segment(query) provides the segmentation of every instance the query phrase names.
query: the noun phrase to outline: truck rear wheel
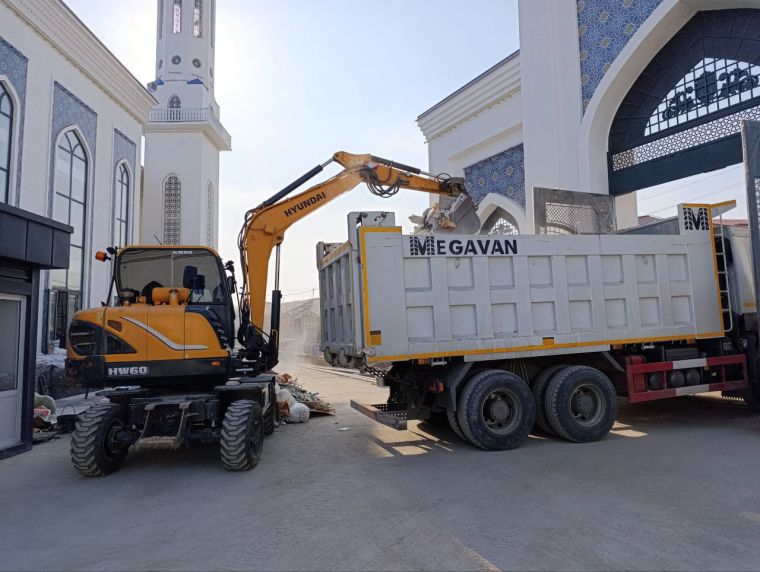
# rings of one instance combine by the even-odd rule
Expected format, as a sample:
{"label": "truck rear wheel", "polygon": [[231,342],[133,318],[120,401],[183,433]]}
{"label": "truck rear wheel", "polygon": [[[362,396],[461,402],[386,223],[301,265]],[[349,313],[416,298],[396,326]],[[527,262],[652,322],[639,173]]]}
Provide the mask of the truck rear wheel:
{"label": "truck rear wheel", "polygon": [[458,437],[466,442],[468,439],[464,434],[459,424],[457,412],[453,410],[449,409],[446,413],[449,424],[451,428]]}
{"label": "truck rear wheel", "polygon": [[222,427],[220,442],[220,448],[222,464],[227,470],[234,471],[252,470],[259,462],[262,450],[264,437],[262,409],[259,404],[251,400],[237,400],[230,404],[225,414]]}
{"label": "truck rear wheel", "polygon": [[109,403],[93,405],[80,415],[72,435],[70,453],[72,463],[79,473],[85,476],[92,477],[103,476],[114,472],[121,466],[128,451],[128,446],[120,445],[118,439],[118,435],[126,427],[121,416],[121,408],[117,405]]}
{"label": "truck rear wheel", "polygon": [[533,426],[535,419],[535,404],[529,387],[523,380],[514,374],[500,370],[486,370],[473,375],[466,384],[459,398],[457,416],[461,430],[468,440],[478,447],[489,450],[505,450],[515,448],[526,440]]}
{"label": "truck rear wheel", "polygon": [[562,437],[572,442],[592,442],[602,439],[610,430],[616,419],[618,411],[617,398],[614,387],[607,376],[597,369],[584,366],[570,366],[555,375],[547,389],[545,406],[549,422],[553,430]]}
{"label": "truck rear wheel", "polygon": [[545,402],[546,390],[554,375],[567,366],[565,365],[555,365],[547,368],[540,372],[531,385],[531,389],[534,397],[536,408],[536,425],[547,434],[552,435],[556,435],[550,425],[546,416]]}

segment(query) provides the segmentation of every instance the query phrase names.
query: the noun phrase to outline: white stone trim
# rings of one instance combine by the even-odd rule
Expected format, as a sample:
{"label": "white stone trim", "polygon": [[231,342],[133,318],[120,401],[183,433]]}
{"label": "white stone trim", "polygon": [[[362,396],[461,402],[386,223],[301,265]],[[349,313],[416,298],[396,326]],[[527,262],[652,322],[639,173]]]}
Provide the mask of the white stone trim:
{"label": "white stone trim", "polygon": [[131,73],[76,16],[61,0],[0,0],[4,4],[16,14],[108,95],[129,114],[142,124],[157,102]]}
{"label": "white stone trim", "polygon": [[517,224],[520,234],[532,234],[532,229],[528,222],[526,211],[516,202],[504,196],[494,193],[489,193],[479,202],[477,213],[482,227],[494,211],[500,208],[512,216]]}
{"label": "white stone trim", "polygon": [[440,136],[488,109],[503,102],[521,91],[520,59],[519,52],[516,52],[419,116],[417,122],[428,142]]}

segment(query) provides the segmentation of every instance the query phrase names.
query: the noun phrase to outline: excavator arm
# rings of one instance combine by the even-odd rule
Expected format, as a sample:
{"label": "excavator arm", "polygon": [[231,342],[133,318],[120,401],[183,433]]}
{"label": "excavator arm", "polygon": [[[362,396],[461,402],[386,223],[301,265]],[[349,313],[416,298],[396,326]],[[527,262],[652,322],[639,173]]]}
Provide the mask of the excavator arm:
{"label": "excavator arm", "polygon": [[[468,208],[472,208],[462,179],[436,177],[422,172],[418,169],[370,155],[356,155],[337,151],[330,160],[316,167],[255,208],[247,212],[239,237],[239,245],[244,282],[241,306],[241,328],[237,337],[243,345],[248,359],[261,360],[263,354],[275,354],[274,363],[276,363],[276,350],[279,325],[279,246],[283,242],[285,231],[294,224],[339,196],[351,190],[361,183],[366,183],[373,194],[385,197],[393,196],[400,189],[408,189],[456,198],[463,194],[467,198]],[[269,341],[265,342],[262,337],[269,261],[273,249],[276,249],[276,271],[272,303],[272,325]],[[318,174],[333,161],[340,164],[344,170],[330,178],[288,199],[288,195],[301,185]]]}

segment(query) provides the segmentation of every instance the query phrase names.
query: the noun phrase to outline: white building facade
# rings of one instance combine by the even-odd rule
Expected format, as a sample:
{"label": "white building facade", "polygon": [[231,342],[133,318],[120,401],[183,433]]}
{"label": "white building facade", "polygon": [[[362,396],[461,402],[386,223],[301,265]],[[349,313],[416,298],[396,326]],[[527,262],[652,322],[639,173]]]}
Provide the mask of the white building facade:
{"label": "white building facade", "polygon": [[144,128],[146,149],[145,156],[143,209],[141,242],[145,244],[184,244],[218,246],[219,167],[219,152],[231,149],[231,138],[220,122],[220,109],[214,97],[214,69],[216,0],[158,0],[156,79],[147,86],[158,102]]}
{"label": "white building facade", "polygon": [[760,67],[760,0],[519,0],[520,49],[419,116],[418,123],[429,145],[429,171],[466,177],[470,190],[480,204],[479,213],[485,232],[534,232],[538,226],[534,203],[535,189],[556,189],[614,196],[614,213],[618,229],[637,224],[635,190],[741,162],[740,121],[760,114]]}
{"label": "white building facade", "polygon": [[138,238],[141,199],[140,168],[142,126],[156,102],[152,96],[60,0],[0,0],[0,201],[72,226],[69,270],[43,271],[40,280],[42,307],[38,313],[38,348],[46,352],[61,344],[70,317],[77,308],[97,305],[106,299],[110,282],[110,265],[94,261],[94,251],[113,245],[124,245]]}

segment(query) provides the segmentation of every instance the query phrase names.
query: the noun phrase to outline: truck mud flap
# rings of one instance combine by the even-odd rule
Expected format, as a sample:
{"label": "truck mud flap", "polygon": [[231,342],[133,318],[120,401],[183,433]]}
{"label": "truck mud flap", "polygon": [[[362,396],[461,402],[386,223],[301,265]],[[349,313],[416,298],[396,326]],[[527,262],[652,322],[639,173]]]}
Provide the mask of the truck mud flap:
{"label": "truck mud flap", "polygon": [[397,404],[385,404],[387,403],[372,405],[359,403],[351,399],[350,405],[353,409],[365,415],[386,426],[399,430],[407,430],[407,413],[406,406]]}

